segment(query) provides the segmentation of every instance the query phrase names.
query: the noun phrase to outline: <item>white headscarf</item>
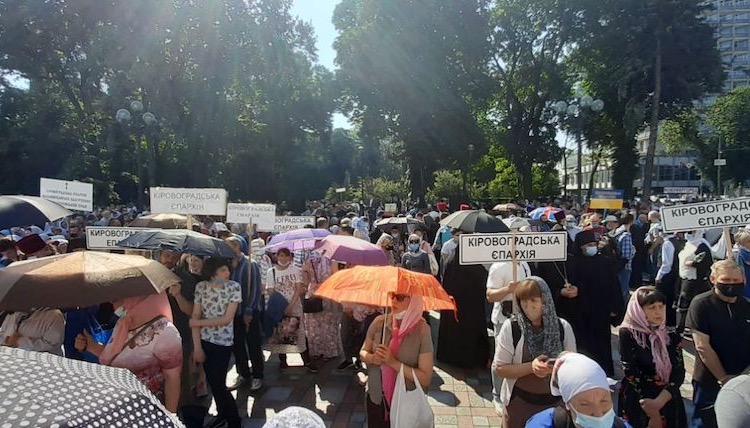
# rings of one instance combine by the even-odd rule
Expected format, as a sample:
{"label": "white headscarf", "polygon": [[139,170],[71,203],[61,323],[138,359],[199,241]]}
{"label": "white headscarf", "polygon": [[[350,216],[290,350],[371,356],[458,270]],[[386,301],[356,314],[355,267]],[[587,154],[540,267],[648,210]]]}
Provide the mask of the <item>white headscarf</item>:
{"label": "white headscarf", "polygon": [[570,352],[562,355],[556,362],[551,381],[551,391],[553,395],[562,397],[563,401],[567,403],[578,394],[584,392],[594,389],[610,389],[606,374],[600,366],[593,360],[581,354]]}
{"label": "white headscarf", "polygon": [[265,428],[323,428],[326,426],[323,420],[315,413],[308,409],[295,406],[291,406],[278,413],[262,426]]}

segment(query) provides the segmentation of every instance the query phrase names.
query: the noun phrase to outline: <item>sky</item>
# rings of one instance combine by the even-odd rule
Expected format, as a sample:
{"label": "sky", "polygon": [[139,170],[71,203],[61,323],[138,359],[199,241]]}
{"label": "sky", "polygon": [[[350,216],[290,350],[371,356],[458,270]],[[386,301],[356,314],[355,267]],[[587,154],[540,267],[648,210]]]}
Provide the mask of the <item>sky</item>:
{"label": "sky", "polygon": [[[294,0],[291,12],[303,20],[312,24],[314,28],[316,37],[316,44],[319,64],[325,66],[331,70],[335,68],[334,62],[336,53],[333,47],[333,43],[337,35],[337,33],[332,22],[332,18],[335,7],[339,2],[339,0]],[[352,126],[344,115],[336,113],[333,118],[333,123],[334,127],[352,128]]]}

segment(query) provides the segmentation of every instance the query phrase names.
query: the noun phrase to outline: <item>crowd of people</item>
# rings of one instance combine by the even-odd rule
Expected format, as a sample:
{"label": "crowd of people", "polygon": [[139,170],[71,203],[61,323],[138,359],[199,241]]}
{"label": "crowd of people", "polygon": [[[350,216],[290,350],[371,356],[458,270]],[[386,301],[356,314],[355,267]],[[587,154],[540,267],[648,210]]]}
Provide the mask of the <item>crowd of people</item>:
{"label": "crowd of people", "polygon": [[[0,345],[50,353],[131,370],[188,427],[202,427],[213,398],[218,414],[215,422],[240,427],[240,414],[230,391],[239,388],[262,389],[266,363],[288,369],[287,354],[300,354],[305,369],[315,374],[324,362],[338,360],[337,370],[355,370],[365,388],[368,427],[387,426],[397,376],[402,370],[408,390],[430,385],[435,361],[456,367],[490,369],[493,383],[493,404],[505,427],[733,427],[747,408],[750,354],[750,287],[746,287],[750,265],[750,233],[740,229],[734,237],[735,262],[718,232],[711,230],[664,234],[658,212],[643,204],[610,214],[547,206],[538,218],[527,218],[524,208],[497,213],[511,230],[523,231],[567,231],[568,259],[554,262],[499,262],[488,266],[460,264],[458,237],[465,231],[440,224],[448,215],[447,203],[407,211],[402,222],[382,222],[391,214],[354,204],[314,203],[302,214],[315,216],[316,223],[307,226],[369,241],[382,249],[391,265],[437,277],[456,303],[458,313],[442,312],[437,325],[428,319],[421,296],[414,294],[392,294],[392,311],[360,304],[341,304],[313,295],[329,276],[354,265],[310,251],[268,246],[270,235],[256,231],[252,225],[225,225],[209,217],[197,218],[191,229],[225,240],[235,254],[229,259],[182,254],[166,248],[153,254],[130,251],[157,260],[181,279],[165,293],[110,302],[94,307],[62,310],[45,308],[0,314]],[[126,226],[139,215],[133,207],[118,207],[70,217],[42,228],[32,226],[1,231],[0,248],[4,268],[20,260],[84,250],[86,226]],[[686,340],[693,342],[697,353],[693,375],[693,414],[687,415],[679,389],[686,377],[681,347]],[[622,377],[613,402],[611,391],[616,372],[612,342],[613,327],[618,336]],[[231,359],[239,376],[226,384]],[[439,328],[437,345],[432,341],[431,328]],[[745,398],[745,408],[728,404]],[[267,362],[264,351],[277,355]]]}

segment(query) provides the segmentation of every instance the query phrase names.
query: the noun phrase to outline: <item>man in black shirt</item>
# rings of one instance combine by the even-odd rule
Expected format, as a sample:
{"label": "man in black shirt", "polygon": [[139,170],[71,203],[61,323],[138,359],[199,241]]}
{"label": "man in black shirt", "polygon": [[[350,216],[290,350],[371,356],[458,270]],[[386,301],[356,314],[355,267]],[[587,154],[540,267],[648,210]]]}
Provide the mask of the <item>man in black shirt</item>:
{"label": "man in black shirt", "polygon": [[687,319],[687,325],[692,331],[692,335],[699,358],[695,358],[695,366],[693,376],[694,393],[693,398],[695,408],[693,422],[695,427],[716,427],[716,417],[713,406],[721,386],[750,366],[750,302],[742,296],[745,284],[744,271],[734,261],[726,260],[714,263],[711,268],[710,280],[714,288],[695,297],[690,304]]}

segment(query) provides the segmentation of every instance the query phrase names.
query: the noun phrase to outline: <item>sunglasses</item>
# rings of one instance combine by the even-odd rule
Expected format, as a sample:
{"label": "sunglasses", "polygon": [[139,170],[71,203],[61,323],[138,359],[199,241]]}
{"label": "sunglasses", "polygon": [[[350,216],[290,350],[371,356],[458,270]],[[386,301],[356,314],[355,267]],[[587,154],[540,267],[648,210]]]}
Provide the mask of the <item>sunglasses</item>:
{"label": "sunglasses", "polygon": [[401,294],[394,294],[390,297],[393,299],[397,301],[398,302],[402,302],[406,299],[411,297],[409,295]]}

